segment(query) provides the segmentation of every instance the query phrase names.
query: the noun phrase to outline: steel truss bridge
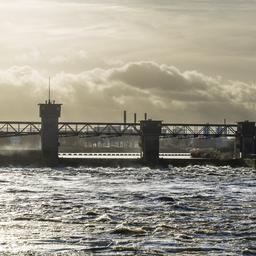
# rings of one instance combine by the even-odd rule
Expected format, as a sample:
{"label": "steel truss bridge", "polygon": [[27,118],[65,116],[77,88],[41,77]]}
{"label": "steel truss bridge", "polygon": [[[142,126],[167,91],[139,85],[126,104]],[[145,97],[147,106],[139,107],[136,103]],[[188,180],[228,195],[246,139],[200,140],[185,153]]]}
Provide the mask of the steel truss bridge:
{"label": "steel truss bridge", "polygon": [[[108,137],[131,136],[141,136],[140,123],[114,123],[92,122],[59,122],[58,125],[59,137],[70,137],[74,136],[85,137],[93,137],[104,136]],[[235,137],[237,133],[237,124],[187,124],[163,123],[160,137],[165,138],[171,137],[186,138],[195,138],[200,137],[204,138],[227,137]],[[0,121],[0,137],[13,137],[17,136],[40,135],[42,126],[40,122],[4,121]]]}

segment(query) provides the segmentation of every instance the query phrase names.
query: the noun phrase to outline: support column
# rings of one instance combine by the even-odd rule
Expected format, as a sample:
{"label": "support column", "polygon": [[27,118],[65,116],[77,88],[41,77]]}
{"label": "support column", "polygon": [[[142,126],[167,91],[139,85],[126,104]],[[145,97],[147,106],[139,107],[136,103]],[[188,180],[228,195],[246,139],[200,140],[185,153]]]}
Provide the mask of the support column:
{"label": "support column", "polygon": [[59,145],[58,136],[58,120],[60,116],[61,112],[61,104],[56,104],[53,102],[52,104],[50,100],[44,104],[39,104],[40,115],[41,119],[41,146],[42,156],[45,164],[49,166],[54,166],[58,164],[58,149]]}
{"label": "support column", "polygon": [[161,131],[162,121],[145,120],[140,122],[141,138],[142,158],[144,163],[147,164],[154,165],[158,163],[159,159],[159,136],[161,135]]}
{"label": "support column", "polygon": [[255,150],[256,143],[255,142],[255,122],[252,122],[247,121],[243,122],[239,122],[238,124],[237,137],[237,144],[241,153],[243,159],[244,158],[252,157],[252,155],[254,155],[256,151]]}

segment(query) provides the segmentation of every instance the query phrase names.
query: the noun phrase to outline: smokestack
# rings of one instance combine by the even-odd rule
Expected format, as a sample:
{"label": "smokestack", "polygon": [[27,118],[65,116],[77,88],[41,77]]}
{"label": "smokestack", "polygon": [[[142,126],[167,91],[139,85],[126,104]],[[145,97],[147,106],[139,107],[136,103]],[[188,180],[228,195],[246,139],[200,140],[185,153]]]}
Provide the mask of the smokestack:
{"label": "smokestack", "polygon": [[127,113],[126,109],[123,113],[123,121],[126,125],[127,121]]}
{"label": "smokestack", "polygon": [[144,120],[147,120],[147,113],[145,113],[144,116]]}
{"label": "smokestack", "polygon": [[134,122],[136,125],[137,121],[137,115],[138,114],[134,113]]}
{"label": "smokestack", "polygon": [[[224,134],[227,134],[227,127],[226,127],[224,129]],[[224,125],[226,126],[227,123],[226,117],[224,120]]]}

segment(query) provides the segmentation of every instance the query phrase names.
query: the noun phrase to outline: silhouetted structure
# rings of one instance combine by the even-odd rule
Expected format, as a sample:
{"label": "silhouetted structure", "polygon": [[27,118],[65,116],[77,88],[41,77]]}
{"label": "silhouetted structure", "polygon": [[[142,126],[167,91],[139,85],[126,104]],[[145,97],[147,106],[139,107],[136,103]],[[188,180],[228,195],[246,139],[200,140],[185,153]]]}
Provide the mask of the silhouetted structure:
{"label": "silhouetted structure", "polygon": [[127,112],[126,109],[123,113],[123,121],[125,125],[127,122]]}
{"label": "silhouetted structure", "polygon": [[251,157],[251,156],[255,155],[256,148],[255,137],[255,131],[256,133],[255,126],[255,122],[252,122],[246,121],[244,122],[240,122],[238,123],[237,136],[237,143],[238,147],[240,150],[242,157],[243,158]]}
{"label": "silhouetted structure", "polygon": [[58,139],[59,135],[58,126],[58,120],[61,114],[61,104],[55,104],[53,101],[53,104],[50,100],[44,104],[39,104],[40,115],[41,119],[41,147],[42,155],[44,162],[48,165],[53,166],[57,164],[58,162],[58,149],[59,143]]}
{"label": "silhouetted structure", "polygon": [[49,92],[49,100],[43,104],[39,104],[40,112],[41,122],[24,122],[8,121],[0,122],[0,137],[8,137],[34,135],[41,135],[41,148],[42,154],[45,164],[50,165],[56,165],[58,162],[58,156],[59,136],[68,137],[76,136],[81,137],[115,137],[123,136],[127,138],[130,136],[141,136],[141,146],[143,162],[147,164],[157,164],[159,157],[159,137],[164,138],[172,137],[183,138],[204,138],[233,137],[237,139],[237,149],[241,154],[243,158],[255,156],[256,150],[256,133],[255,122],[251,122],[247,121],[236,124],[227,124],[225,121],[224,124],[192,124],[162,123],[162,121],[158,121],[147,119],[147,114],[145,113],[144,120],[137,124],[137,115],[134,113],[134,122],[127,122],[127,114],[124,110],[124,119],[122,123],[84,122],[59,122],[59,118],[61,114],[61,104],[56,104],[50,100],[50,89]]}
{"label": "silhouetted structure", "polygon": [[161,134],[162,122],[162,121],[145,120],[140,122],[141,136],[141,140],[142,158],[144,163],[149,164],[157,164],[159,159],[159,138]]}
{"label": "silhouetted structure", "polygon": [[137,121],[137,115],[138,114],[134,113],[134,122],[136,125]]}

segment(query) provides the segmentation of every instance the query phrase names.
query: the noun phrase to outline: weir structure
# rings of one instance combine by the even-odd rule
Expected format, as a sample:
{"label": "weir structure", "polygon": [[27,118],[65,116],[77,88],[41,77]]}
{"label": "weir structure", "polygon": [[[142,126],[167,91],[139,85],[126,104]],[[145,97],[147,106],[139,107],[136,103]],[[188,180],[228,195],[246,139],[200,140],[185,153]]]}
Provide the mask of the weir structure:
{"label": "weir structure", "polygon": [[126,111],[124,114],[124,120],[122,123],[106,122],[58,122],[61,115],[61,108],[62,104],[56,104],[55,101],[51,101],[49,96],[49,100],[42,104],[39,104],[39,111],[42,122],[20,121],[0,121],[0,137],[8,137],[34,135],[41,135],[41,154],[45,165],[53,166],[58,164],[58,159],[59,137],[70,137],[74,136],[85,137],[92,137],[109,136],[113,137],[128,136],[140,136],[141,140],[141,160],[146,165],[155,165],[159,163],[159,142],[160,138],[176,137],[181,138],[205,138],[232,137],[236,139],[237,150],[242,158],[248,158],[255,157],[256,153],[256,133],[255,122],[246,121],[235,124],[229,124],[225,122],[222,124],[208,124],[165,123],[162,121],[148,119],[146,113],[143,121],[137,122],[137,116],[134,114],[134,122],[127,122]]}

